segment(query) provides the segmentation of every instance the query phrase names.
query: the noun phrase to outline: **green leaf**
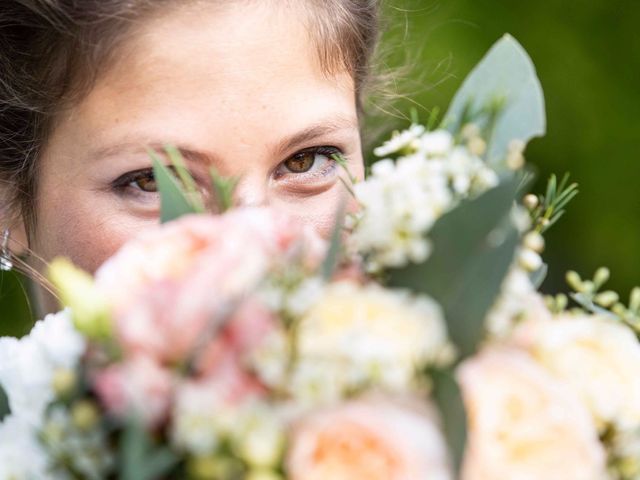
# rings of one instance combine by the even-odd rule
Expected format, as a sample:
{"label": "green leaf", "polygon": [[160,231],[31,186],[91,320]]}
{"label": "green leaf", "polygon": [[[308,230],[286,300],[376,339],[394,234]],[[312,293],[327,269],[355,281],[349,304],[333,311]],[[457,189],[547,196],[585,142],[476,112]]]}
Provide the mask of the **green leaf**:
{"label": "green leaf", "polygon": [[154,176],[157,183],[161,199],[161,222],[164,223],[174,220],[184,215],[195,213],[199,213],[197,208],[191,203],[183,191],[178,181],[168,168],[166,168],[154,152],[149,152],[153,160],[153,166]]}
{"label": "green leaf", "polygon": [[514,199],[518,196],[521,179],[515,176],[497,187],[472,200],[465,201],[438,220],[429,234],[433,247],[432,255],[424,262],[389,271],[389,284],[395,287],[406,288],[429,295],[442,305],[450,336],[462,357],[472,354],[483,333],[485,316],[498,295],[504,278],[512,262],[520,237],[509,218]]}
{"label": "green leaf", "polygon": [[503,105],[491,130],[491,137],[487,138],[488,148],[486,156],[488,164],[496,168],[503,166],[511,140],[517,139],[526,142],[535,137],[544,135],[546,128],[546,119],[543,92],[532,61],[520,44],[511,35],[506,35],[498,41],[465,80],[462,86],[455,96],[444,119],[444,125],[456,134],[465,120],[465,112],[476,112],[485,110],[498,102]]}
{"label": "green leaf", "polygon": [[201,213],[205,210],[201,196],[196,182],[190,173],[185,163],[181,153],[177,148],[171,145],[166,145],[165,150],[188,196],[187,200],[197,212]]}
{"label": "green leaf", "polygon": [[443,432],[449,446],[453,462],[456,469],[456,478],[458,478],[458,474],[463,457],[467,434],[467,419],[463,401],[460,389],[453,376],[452,371],[435,371],[430,373],[434,384],[433,398],[440,412],[443,426]]}
{"label": "green leaf", "polygon": [[219,173],[215,167],[211,167],[210,174],[212,181],[213,190],[218,204],[218,210],[222,213],[230,209],[233,205],[233,196],[240,179],[239,177],[225,177],[219,174]]}
{"label": "green leaf", "polygon": [[333,275],[333,274],[338,263],[340,250],[342,242],[342,229],[344,220],[345,208],[344,202],[340,204],[336,213],[334,226],[331,237],[328,251],[321,267],[323,280],[329,281]]}
{"label": "green leaf", "polygon": [[153,480],[166,477],[169,472],[178,463],[178,459],[168,448],[154,448],[151,439],[138,419],[132,417],[125,426],[119,453],[119,462],[122,468],[122,480]]}
{"label": "green leaf", "polygon": [[8,396],[3,388],[0,384],[0,423],[7,415],[11,414],[11,410]]}

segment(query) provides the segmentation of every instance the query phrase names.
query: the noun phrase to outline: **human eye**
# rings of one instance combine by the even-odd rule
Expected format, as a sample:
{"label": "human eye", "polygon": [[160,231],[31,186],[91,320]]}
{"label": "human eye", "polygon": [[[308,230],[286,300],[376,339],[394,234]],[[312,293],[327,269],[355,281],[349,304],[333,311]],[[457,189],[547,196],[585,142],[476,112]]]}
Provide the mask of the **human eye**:
{"label": "human eye", "polygon": [[120,196],[147,197],[157,196],[158,190],[156,179],[152,168],[146,168],[125,173],[112,182],[112,187]]}
{"label": "human eye", "polygon": [[320,146],[304,149],[294,154],[279,164],[274,173],[276,180],[281,180],[289,182],[296,182],[311,183],[324,180],[335,175],[337,168],[337,162],[333,157],[336,155],[342,155],[342,151],[338,148],[333,146]]}

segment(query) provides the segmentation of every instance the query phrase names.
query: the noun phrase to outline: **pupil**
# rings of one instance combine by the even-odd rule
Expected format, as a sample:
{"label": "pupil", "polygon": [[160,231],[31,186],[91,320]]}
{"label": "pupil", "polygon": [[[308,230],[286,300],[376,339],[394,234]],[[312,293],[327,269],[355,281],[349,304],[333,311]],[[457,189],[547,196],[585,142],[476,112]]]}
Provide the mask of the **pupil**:
{"label": "pupil", "polygon": [[295,173],[303,173],[309,171],[313,165],[315,156],[315,154],[311,152],[307,152],[296,155],[292,158],[286,161],[286,165],[289,170]]}

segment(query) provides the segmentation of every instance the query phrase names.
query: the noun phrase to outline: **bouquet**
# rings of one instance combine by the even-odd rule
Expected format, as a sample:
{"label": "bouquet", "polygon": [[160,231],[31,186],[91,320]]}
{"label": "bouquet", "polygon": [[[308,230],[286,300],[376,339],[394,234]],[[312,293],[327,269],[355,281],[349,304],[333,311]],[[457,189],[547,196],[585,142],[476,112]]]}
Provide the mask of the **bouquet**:
{"label": "bouquet", "polygon": [[572,294],[545,298],[536,291],[547,269],[542,260],[543,233],[559,219],[577,187],[552,177],[543,195],[526,194],[532,175],[522,156],[528,140],[545,132],[543,96],[531,60],[509,35],[497,43],[464,83],[440,124],[415,122],[373,152],[380,158],[366,180],[346,185],[359,208],[336,212],[336,227],[330,241],[269,207],[229,208],[235,181],[211,174],[221,215],[205,214],[178,153],[168,148],[172,171],[155,158],[155,174],[161,190],[163,224],[128,243],[91,276],[63,259],[54,260],[48,273],[66,309],[39,322],[26,338],[0,338],[0,479],[159,479],[172,478],[237,480],[394,479],[639,479],[640,471],[640,290],[634,290],[626,306],[613,291],[602,290],[609,272],[601,268],[590,281],[568,273]]}

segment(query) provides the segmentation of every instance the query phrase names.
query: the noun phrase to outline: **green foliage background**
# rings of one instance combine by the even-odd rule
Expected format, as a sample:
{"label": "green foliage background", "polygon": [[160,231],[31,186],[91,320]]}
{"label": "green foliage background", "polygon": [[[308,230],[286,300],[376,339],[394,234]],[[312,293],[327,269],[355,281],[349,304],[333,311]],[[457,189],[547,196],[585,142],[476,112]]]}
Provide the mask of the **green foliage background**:
{"label": "green foliage background", "polygon": [[[623,293],[640,282],[640,191],[637,186],[639,177],[640,99],[640,2],[636,0],[386,0],[388,25],[383,44],[387,67],[399,66],[410,71],[408,75],[399,69],[397,90],[419,105],[421,117],[425,120],[432,107],[439,106],[444,110],[465,76],[494,42],[505,32],[511,33],[524,45],[535,63],[545,92],[548,117],[548,132],[546,138],[536,140],[529,146],[527,158],[539,169],[539,190],[550,173],[572,172],[572,179],[580,183],[581,194],[569,207],[565,218],[547,234],[548,245],[545,257],[551,268],[543,289],[550,291],[564,289],[564,272],[571,268],[590,275],[599,265],[608,265],[614,274],[610,285]],[[26,307],[20,299],[21,289],[12,275],[0,275],[0,334],[20,334],[28,330],[29,322],[14,321],[25,317]],[[399,112],[407,112],[413,102],[401,101],[393,106]],[[398,120],[396,128],[407,124]]]}
{"label": "green foliage background", "polygon": [[[640,3],[636,0],[388,0],[387,5],[387,31],[383,47],[388,68],[403,65],[411,70],[408,76],[401,73],[396,89],[421,106],[421,119],[426,119],[433,105],[444,109],[468,72],[500,36],[508,31],[523,45],[534,61],[545,93],[548,122],[546,138],[533,140],[528,149],[527,160],[538,168],[539,178],[536,188],[541,191],[550,173],[571,172],[573,180],[579,183],[581,193],[569,207],[564,218],[548,232],[545,258],[551,266],[543,291],[565,290],[564,275],[566,270],[573,269],[590,276],[598,266],[605,265],[612,269],[611,286],[625,296],[632,286],[640,283],[640,192],[637,185],[640,177],[640,39]],[[393,107],[405,112],[412,102],[402,101]]]}

